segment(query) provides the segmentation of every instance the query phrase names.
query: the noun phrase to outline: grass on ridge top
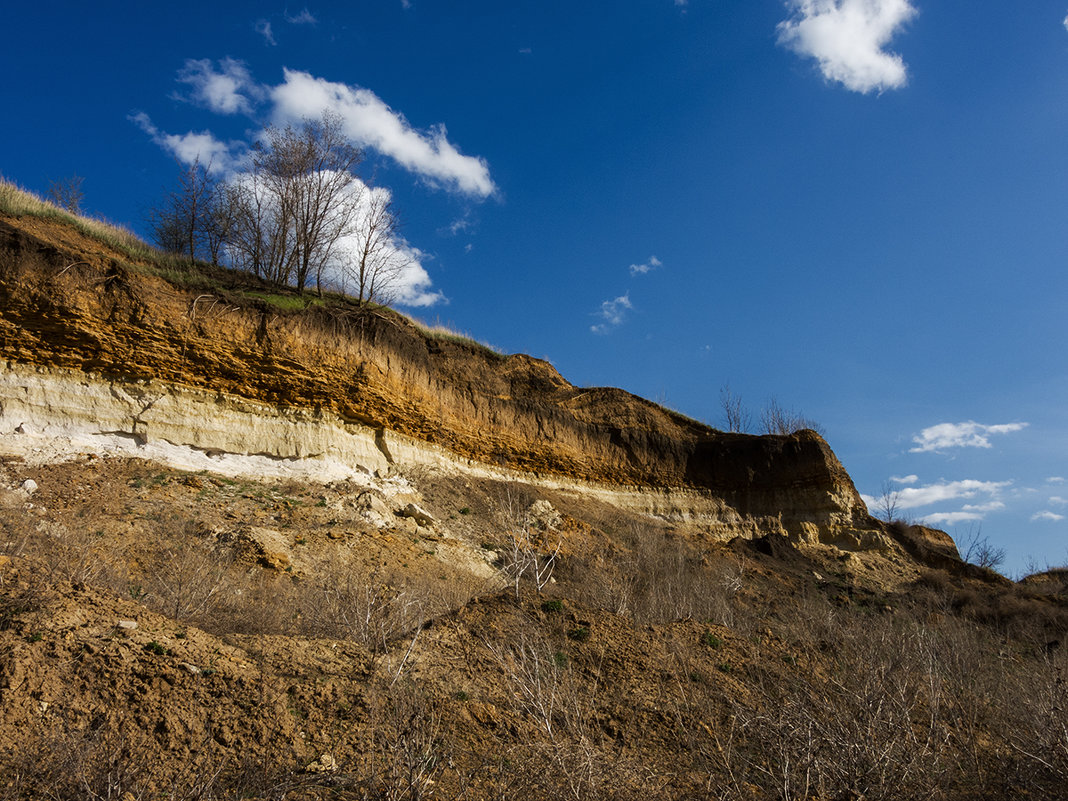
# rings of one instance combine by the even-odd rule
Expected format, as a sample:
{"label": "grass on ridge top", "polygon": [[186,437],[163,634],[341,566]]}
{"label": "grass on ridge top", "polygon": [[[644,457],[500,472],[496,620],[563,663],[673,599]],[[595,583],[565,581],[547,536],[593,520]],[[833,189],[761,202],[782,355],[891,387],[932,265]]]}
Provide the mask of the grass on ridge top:
{"label": "grass on ridge top", "polygon": [[[282,312],[298,312],[313,306],[351,305],[354,301],[351,297],[335,292],[324,292],[322,296],[310,291],[299,293],[291,287],[273,286],[246,273],[238,273],[242,287],[227,286],[223,274],[235,275],[233,271],[200,262],[193,264],[179,255],[165,252],[147,243],[131,230],[107,221],[71,213],[0,175],[0,212],[16,216],[26,216],[57,220],[69,225],[84,235],[141,263],[123,265],[134,271],[155,275],[174,285],[216,291],[235,291],[239,296],[264,302]],[[430,326],[392,309],[392,313],[407,317],[423,335],[435,340],[442,340],[475,346],[499,357],[506,356],[502,350],[439,323]],[[252,282],[263,284],[258,288],[247,287]]]}
{"label": "grass on ridge top", "polygon": [[415,327],[428,338],[435,340],[445,341],[468,345],[473,345],[499,357],[503,358],[508,355],[503,349],[488,343],[476,339],[465,332],[461,332],[439,321],[431,325],[414,318],[409,318]]}
{"label": "grass on ridge top", "polygon": [[0,211],[16,216],[28,216],[58,220],[70,225],[84,235],[135,259],[149,261],[163,268],[175,269],[184,263],[178,256],[165,253],[149,245],[127,228],[99,219],[73,214],[21,187],[0,175]]}

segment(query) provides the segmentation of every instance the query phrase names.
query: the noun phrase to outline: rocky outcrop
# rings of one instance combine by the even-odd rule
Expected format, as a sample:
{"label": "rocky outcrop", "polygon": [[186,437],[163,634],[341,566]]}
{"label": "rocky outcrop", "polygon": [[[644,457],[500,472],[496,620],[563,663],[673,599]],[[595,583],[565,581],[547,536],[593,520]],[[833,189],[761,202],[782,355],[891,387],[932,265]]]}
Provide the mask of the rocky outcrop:
{"label": "rocky outcrop", "polygon": [[446,462],[630,495],[654,506],[666,499],[671,514],[687,514],[676,500],[684,494],[723,523],[812,539],[875,528],[848,475],[826,443],[811,430],[788,436],[753,436],[720,432],[618,389],[572,387],[549,363],[523,355],[503,356],[473,343],[428,335],[407,319],[393,312],[363,313],[340,302],[287,312],[261,297],[267,289],[226,273],[163,277],[151,263],[137,264],[53,220],[0,218],[0,358],[7,362],[0,388],[2,435],[21,424],[129,437],[136,445],[157,441],[193,447],[210,456],[215,451],[293,460],[319,459],[379,471],[394,463]]}

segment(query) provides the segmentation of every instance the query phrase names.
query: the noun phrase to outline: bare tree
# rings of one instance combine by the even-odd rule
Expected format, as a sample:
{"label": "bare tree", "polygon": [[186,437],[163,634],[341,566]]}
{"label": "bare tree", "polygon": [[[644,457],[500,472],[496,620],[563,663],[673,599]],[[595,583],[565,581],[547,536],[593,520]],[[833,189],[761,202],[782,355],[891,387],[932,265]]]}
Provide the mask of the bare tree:
{"label": "bare tree", "polygon": [[982,526],[971,524],[963,537],[956,537],[962,546],[961,551],[962,561],[995,571],[1004,563],[1006,556],[1006,550],[990,544],[988,538],[982,535]]}
{"label": "bare tree", "polygon": [[49,188],[46,195],[49,200],[61,208],[73,214],[79,214],[81,210],[81,203],[84,197],[84,192],[82,191],[83,177],[74,174],[69,177],[50,181]]}
{"label": "bare tree", "polygon": [[201,164],[198,157],[192,164],[182,168],[176,189],[168,195],[160,205],[149,212],[149,223],[154,241],[161,249],[186,256],[191,263],[201,258],[210,257],[213,263],[217,263],[221,242],[221,232],[218,224],[220,191],[210,174],[210,164],[206,166]]}
{"label": "bare tree", "polygon": [[888,523],[894,522],[899,519],[898,514],[901,493],[891,480],[885,480],[882,485],[880,494],[877,499],[877,505],[875,513],[878,518]]}
{"label": "bare tree", "polygon": [[720,392],[720,399],[727,431],[743,433],[748,432],[751,426],[752,420],[751,414],[744,406],[740,397],[733,393],[729,385],[724,385]]}
{"label": "bare tree", "polygon": [[336,256],[339,242],[355,232],[363,185],[353,173],[363,154],[345,137],[340,116],[327,110],[319,120],[306,119],[299,129],[268,127],[263,142],[254,147],[250,173],[235,179],[227,196],[234,207],[231,236],[237,264],[278,283],[292,283],[302,291],[312,279],[321,288],[323,272]]}
{"label": "bare tree", "polygon": [[389,191],[382,188],[367,189],[360,211],[355,231],[349,240],[355,243],[350,258],[343,262],[341,270],[343,289],[352,281],[354,294],[361,304],[388,304],[393,300],[399,279],[413,261],[410,251],[401,246],[398,235],[398,221]]}

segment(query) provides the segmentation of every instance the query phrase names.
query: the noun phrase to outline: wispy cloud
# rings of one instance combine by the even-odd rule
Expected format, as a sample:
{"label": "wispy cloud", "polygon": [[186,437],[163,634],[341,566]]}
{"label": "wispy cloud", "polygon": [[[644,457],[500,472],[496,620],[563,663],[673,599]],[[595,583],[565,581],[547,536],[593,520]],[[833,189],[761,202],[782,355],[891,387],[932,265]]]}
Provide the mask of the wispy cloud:
{"label": "wispy cloud", "polygon": [[277,43],[273,34],[271,22],[266,19],[259,19],[254,24],[254,29],[258,34],[262,36],[266,44],[274,47]]}
{"label": "wispy cloud", "polygon": [[983,520],[982,513],[962,511],[961,512],[937,513],[926,515],[920,518],[921,522],[926,525],[934,525],[939,524],[954,525],[962,522]]}
{"label": "wispy cloud", "polygon": [[1058,496],[1053,496],[1048,499],[1049,504],[1060,506],[1068,505],[1068,500],[1062,497]]}
{"label": "wispy cloud", "polygon": [[370,90],[317,78],[305,72],[285,69],[283,83],[270,89],[275,121],[287,122],[320,115],[323,110],[330,109],[341,117],[346,134],[359,145],[372,148],[432,183],[463,194],[485,198],[495,193],[496,187],[490,176],[488,165],[483,158],[464,155],[448,140],[445,125],[438,125],[425,132],[414,129],[403,115],[391,108]]}
{"label": "wispy cloud", "polygon": [[920,478],[914,474],[910,474],[910,475],[902,477],[891,476],[890,481],[900,484],[915,484]]}
{"label": "wispy cloud", "polygon": [[168,134],[158,129],[147,114],[142,112],[128,116],[128,118],[150,136],[155,143],[183,163],[191,165],[197,161],[212,173],[217,174],[225,173],[231,170],[235,162],[233,153],[235,146],[221,141],[208,131],[196,132],[189,132],[180,135]]}
{"label": "wispy cloud", "polygon": [[943,423],[923,429],[913,440],[917,445],[909,451],[915,453],[938,452],[954,448],[972,447],[991,448],[989,436],[1019,431],[1027,427],[1029,423],[1016,423],[993,425],[985,425],[970,421],[959,423]]}
{"label": "wispy cloud", "polygon": [[640,264],[631,264],[629,268],[630,274],[633,276],[646,274],[662,266],[662,262],[654,255],[647,262]]}
{"label": "wispy cloud", "polygon": [[981,504],[966,504],[962,506],[962,511],[966,512],[983,513],[1000,510],[1005,508],[1005,504],[1000,501],[991,501]]}
{"label": "wispy cloud", "polygon": [[623,323],[627,312],[633,308],[628,293],[613,299],[607,300],[602,303],[597,315],[602,318],[603,322],[592,325],[589,330],[596,334],[606,334]]}
{"label": "wispy cloud", "polygon": [[1042,521],[1057,522],[1065,519],[1065,515],[1058,514],[1048,510],[1045,510],[1034,514],[1030,518],[1031,522]]}
{"label": "wispy cloud", "polygon": [[971,499],[979,495],[993,496],[1010,485],[1011,481],[996,482],[966,479],[957,481],[936,483],[924,486],[902,488],[898,494],[898,507],[904,509],[916,508],[957,499]]}
{"label": "wispy cloud", "polygon": [[212,111],[220,114],[251,113],[253,109],[253,100],[262,97],[262,89],[252,78],[245,64],[237,60],[227,58],[220,61],[217,70],[210,59],[188,60],[178,74],[178,81],[191,87],[191,100],[206,107]]}
{"label": "wispy cloud", "polygon": [[[997,482],[966,479],[957,481],[941,481],[927,485],[903,487],[894,491],[895,507],[901,511],[965,500],[976,502],[962,504],[958,509],[933,511],[919,517],[922,522],[929,524],[955,524],[960,522],[982,520],[986,514],[1004,509],[1006,504],[998,498],[1013,482],[1007,481]],[[881,508],[884,499],[866,495],[861,496],[869,509]],[[890,478],[895,483],[916,484],[918,476],[910,475],[902,478]]]}
{"label": "wispy cloud", "polygon": [[901,56],[886,50],[891,40],[917,13],[909,0],[786,0],[792,16],[778,24],[779,43],[800,55],[816,59],[825,78],[840,83],[848,89],[863,93],[903,87],[907,81],[907,70]]}
{"label": "wispy cloud", "polygon": [[305,7],[298,14],[291,15],[287,12],[284,17],[288,23],[298,25],[315,25],[318,21],[316,17]]}

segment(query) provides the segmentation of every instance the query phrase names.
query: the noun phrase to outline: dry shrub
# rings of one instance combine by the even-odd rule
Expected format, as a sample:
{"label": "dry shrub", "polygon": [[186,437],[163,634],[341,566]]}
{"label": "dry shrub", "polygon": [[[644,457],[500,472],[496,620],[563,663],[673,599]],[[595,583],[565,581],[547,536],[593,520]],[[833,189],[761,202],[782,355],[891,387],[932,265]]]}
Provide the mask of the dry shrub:
{"label": "dry shrub", "polygon": [[193,540],[177,547],[166,548],[158,555],[148,581],[146,600],[153,609],[177,621],[197,621],[210,629],[217,606],[230,590],[229,567],[233,560],[232,553],[209,542]]}
{"label": "dry shrub", "polygon": [[740,594],[746,586],[747,561],[730,554],[703,555],[683,540],[667,538],[634,525],[624,533],[622,545],[587,560],[569,560],[563,565],[562,584],[570,596],[585,605],[628,616],[639,624],[657,624],[688,619],[706,621],[735,628],[744,626],[748,621],[747,611],[739,602]]}
{"label": "dry shrub", "polygon": [[428,593],[425,588],[412,584],[393,585],[389,576],[377,569],[367,573],[354,564],[334,562],[322,565],[297,587],[294,593],[303,634],[348,639],[360,643],[376,654],[387,651],[391,643],[400,637],[422,627],[427,618]]}
{"label": "dry shrub", "polygon": [[413,683],[404,682],[380,690],[371,700],[371,727],[373,731],[373,742],[370,775],[367,781],[375,797],[387,801],[421,801],[434,795],[437,783],[447,763],[451,762],[446,753],[438,713]]}

